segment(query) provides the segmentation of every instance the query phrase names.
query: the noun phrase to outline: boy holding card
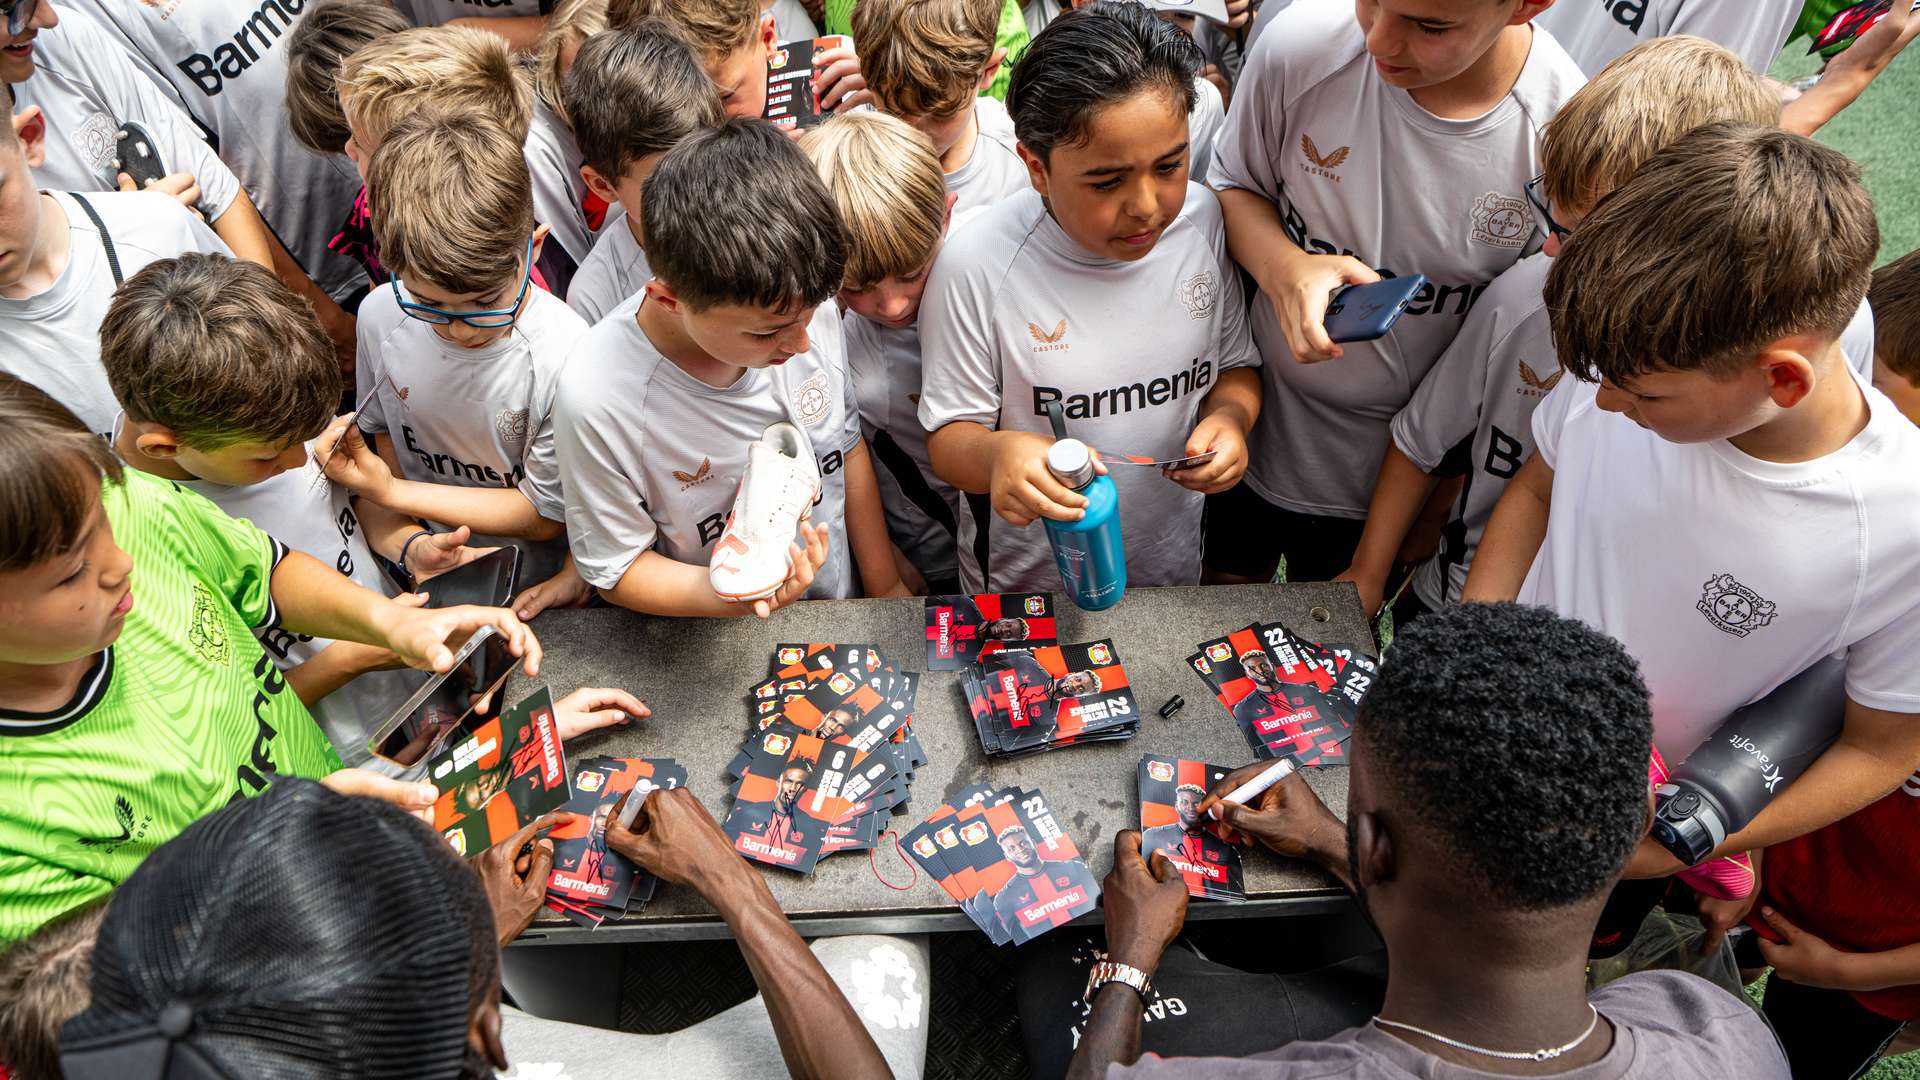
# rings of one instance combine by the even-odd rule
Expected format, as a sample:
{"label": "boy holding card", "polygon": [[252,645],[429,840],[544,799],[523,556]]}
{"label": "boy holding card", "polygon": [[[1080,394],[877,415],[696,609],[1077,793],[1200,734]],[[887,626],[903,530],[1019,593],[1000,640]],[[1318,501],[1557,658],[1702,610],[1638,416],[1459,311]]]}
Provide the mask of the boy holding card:
{"label": "boy holding card", "polygon": [[[675,26],[695,49],[718,94],[726,117],[758,119],[767,113],[769,67],[779,43],[772,14],[763,10],[758,0],[610,0],[607,13],[608,27],[619,30],[649,16],[659,16]],[[812,58],[816,72],[804,90],[818,95],[822,111],[844,111],[868,100],[859,75],[861,63],[851,48],[829,49]],[[794,42],[795,47],[811,48],[811,42]]]}
{"label": "boy holding card", "polygon": [[1164,459],[1210,453],[1206,463],[1169,473],[1131,469],[1117,477],[1130,585],[1147,586],[1197,583],[1203,495],[1233,486],[1246,464],[1246,435],[1260,409],[1256,355],[1247,331],[1237,269],[1227,256],[1225,230],[1213,194],[1187,181],[1188,123],[1199,53],[1179,30],[1136,3],[1098,4],[1063,15],[1042,32],[1016,68],[1009,99],[1033,189],[999,203],[952,239],[930,277],[922,323],[927,366],[919,409],[935,472],[966,494],[959,519],[960,578],[967,591],[1032,591],[1058,586],[1058,573],[1039,519],[1078,520],[1087,500],[1058,482],[1044,464],[1051,439],[1047,405],[1062,406],[1070,433],[1096,446]]}
{"label": "boy holding card", "polygon": [[[1847,651],[1847,719],[1838,741],[1715,855],[1743,852],[1808,832],[1860,809],[1907,780],[1920,756],[1920,672],[1911,661],[1920,645],[1920,471],[1920,432],[1848,363],[1839,340],[1867,290],[1879,232],[1856,166],[1834,150],[1776,129],[1712,123],[1672,142],[1583,220],[1546,279],[1556,353],[1575,378],[1562,380],[1531,418],[1538,447],[1497,505],[1465,589],[1466,600],[1521,599],[1585,621],[1619,638],[1637,658],[1653,695],[1656,744],[1668,762],[1682,761],[1730,714],[1837,649]],[[1648,839],[1627,870],[1630,878],[1664,878],[1679,866],[1666,850]]]}

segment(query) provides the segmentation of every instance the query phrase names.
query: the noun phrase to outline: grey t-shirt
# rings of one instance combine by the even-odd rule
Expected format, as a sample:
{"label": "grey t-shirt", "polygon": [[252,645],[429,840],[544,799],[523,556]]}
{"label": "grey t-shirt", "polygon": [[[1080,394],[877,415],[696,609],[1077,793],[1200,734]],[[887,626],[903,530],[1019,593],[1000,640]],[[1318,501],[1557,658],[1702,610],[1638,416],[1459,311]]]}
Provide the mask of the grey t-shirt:
{"label": "grey t-shirt", "polygon": [[566,303],[590,325],[597,322],[617,306],[640,291],[653,276],[643,250],[635,239],[626,217],[617,206],[608,212],[611,219],[618,212],[618,220],[609,220],[605,230],[575,274],[566,293]]}
{"label": "grey t-shirt", "polygon": [[[891,538],[919,571],[928,578],[951,577],[957,573],[954,533],[949,529],[959,513],[960,493],[933,473],[927,447],[928,433],[920,424],[917,412],[922,390],[921,340],[918,326],[887,328],[849,311],[842,321],[862,432],[873,454],[873,467]],[[940,506],[945,506],[946,524],[935,515]]]}
{"label": "grey t-shirt", "polygon": [[946,190],[957,196],[953,212],[956,219],[968,211],[994,205],[1007,197],[1029,189],[1031,185],[1026,167],[1015,150],[1016,140],[1012,122],[1003,104],[993,97],[976,97],[975,112],[978,134],[969,161],[944,176]]}
{"label": "grey t-shirt", "polygon": [[320,288],[339,299],[363,285],[366,277],[356,261],[330,251],[327,245],[352,207],[361,182],[344,154],[317,155],[289,135],[286,96],[286,50],[281,47],[305,13],[306,3],[260,3],[256,0],[203,0],[171,6],[115,0],[67,0],[68,5],[88,11],[121,40],[141,72],[213,137],[220,157],[234,172],[273,231]]}
{"label": "grey t-shirt", "polygon": [[1802,9],[1802,0],[1574,0],[1555,4],[1535,18],[1536,25],[1546,27],[1590,77],[1615,58],[1644,41],[1668,35],[1691,35],[1709,39],[1735,52],[1757,72],[1765,75],[1791,32]]}
{"label": "grey t-shirt", "polygon": [[[535,220],[549,226],[550,233],[540,261],[550,289],[565,296],[571,279],[594,245],[596,232],[587,220],[584,204],[588,191],[580,171],[583,160],[572,132],[560,115],[536,95],[534,110],[523,152],[531,179]],[[602,219],[603,226],[613,218],[611,214]]]}
{"label": "grey t-shirt", "polygon": [[139,122],[152,137],[161,162],[168,170],[193,172],[202,192],[197,207],[210,222],[222,216],[240,189],[240,183],[176,102],[143,73],[121,39],[89,12],[58,6],[59,25],[34,38],[34,74],[24,82],[11,86],[16,113],[33,104],[41,107],[48,123],[44,162],[32,172],[42,187],[81,192],[117,190],[115,142],[121,123]]}
{"label": "grey t-shirt", "polygon": [[579,340],[560,378],[554,426],[561,478],[566,490],[568,535],[581,577],[598,588],[612,589],[643,552],[652,549],[675,561],[706,566],[734,502],[750,445],[775,423],[790,422],[810,438],[823,484],[810,521],[829,529],[830,554],[806,595],[816,600],[852,596],[853,576],[845,522],[844,457],[859,443],[860,433],[838,313],[831,301],[818,306],[807,328],[811,347],[777,367],[747,370],[733,385],[722,388],[700,382],[663,357],[639,327],[636,317],[647,296],[644,292],[620,304]]}
{"label": "grey t-shirt", "polygon": [[1208,179],[1214,188],[1244,188],[1274,203],[1290,239],[1309,253],[1346,253],[1386,273],[1422,273],[1429,279],[1391,332],[1377,341],[1346,343],[1341,359],[1304,365],[1293,358],[1268,297],[1253,297],[1251,324],[1264,364],[1264,408],[1253,433],[1247,483],[1267,501],[1303,514],[1363,519],[1389,436],[1389,423],[1448,345],[1489,281],[1544,242],[1525,197],[1523,184],[1538,172],[1537,142],[1542,126],[1585,79],[1549,34],[1536,29],[1524,67],[1505,99],[1481,117],[1457,121],[1436,117],[1378,76],[1348,0],[1297,0],[1278,15],[1249,58]]}
{"label": "grey t-shirt", "polygon": [[[1046,403],[1059,402],[1071,433],[1103,451],[1169,459],[1183,454],[1203,400],[1223,371],[1259,363],[1248,334],[1239,274],[1226,252],[1224,225],[1216,196],[1190,183],[1182,210],[1146,256],[1127,263],[1088,253],[1065,234],[1030,188],[982,214],[950,236],[930,276],[919,319],[925,368],[919,419],[929,431],[964,420],[997,430],[1051,433]],[[1130,586],[1197,584],[1203,497],[1147,468],[1115,468]],[[1057,570],[1041,523],[1018,529],[988,512],[976,519],[963,499],[959,527],[961,581],[969,591],[1032,591],[1058,587]],[[974,554],[980,546],[989,554],[984,568]]]}
{"label": "grey t-shirt", "polygon": [[394,0],[394,5],[417,26],[438,26],[457,18],[484,17],[539,16],[548,14],[555,5],[553,0]]}
{"label": "grey t-shirt", "polygon": [[[1752,1008],[1707,981],[1685,972],[1657,971],[1630,975],[1597,989],[1588,999],[1613,1028],[1613,1044],[1603,1058],[1584,1067],[1554,1074],[1556,1080],[1791,1080],[1775,1034]],[[1132,1066],[1111,1066],[1107,1080],[1282,1080],[1494,1080],[1494,1074],[1440,1060],[1370,1023],[1320,1041],[1292,1044],[1275,1051],[1240,1059],[1212,1058],[1162,1059],[1148,1055]]]}

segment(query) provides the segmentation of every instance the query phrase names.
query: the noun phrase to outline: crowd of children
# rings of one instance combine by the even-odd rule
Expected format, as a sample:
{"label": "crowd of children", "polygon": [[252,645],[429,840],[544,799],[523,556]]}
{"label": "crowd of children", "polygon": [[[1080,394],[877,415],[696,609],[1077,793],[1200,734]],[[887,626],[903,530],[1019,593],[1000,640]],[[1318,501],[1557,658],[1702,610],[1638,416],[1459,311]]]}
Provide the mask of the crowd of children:
{"label": "crowd of children", "polygon": [[[1801,4],[1739,0],[1141,0],[859,0],[851,5],[749,0],[276,0],[0,1],[13,130],[0,151],[0,944],[109,894],[148,853],[215,808],[294,775],[417,809],[430,793],[367,750],[365,727],[451,658],[447,639],[489,624],[536,670],[541,611],[604,602],[660,616],[765,616],[799,599],[1048,590],[1059,580],[1041,522],[1077,520],[1087,502],[1046,468],[1056,423],[1104,452],[1204,460],[1182,470],[1116,469],[1130,585],[1341,580],[1404,628],[1466,601],[1538,604],[1618,640],[1647,684],[1654,746],[1678,763],[1727,716],[1828,655],[1847,655],[1846,728],[1820,761],[1715,855],[1753,854],[1761,887],[1742,903],[1685,896],[1667,850],[1643,839],[1602,913],[1595,949],[1624,942],[1656,904],[1696,911],[1715,935],[1767,907],[1768,1011],[1797,1076],[1852,1076],[1920,1009],[1920,908],[1910,902],[1920,823],[1920,251],[1875,268],[1881,233],[1855,164],[1807,136],[1860,93],[1920,29],[1902,2],[1800,94],[1764,78]],[[419,584],[501,546],[518,548],[522,589],[505,608],[422,608]],[[1334,341],[1325,314],[1338,289],[1417,274],[1425,279],[1383,337]],[[768,66],[822,27],[851,34],[814,55],[815,127],[768,123]],[[793,497],[768,470],[808,489],[792,545],[750,552],[742,518]],[[561,703],[568,733],[645,712],[624,691],[584,691]],[[728,593],[716,568],[775,562],[768,588]]]}

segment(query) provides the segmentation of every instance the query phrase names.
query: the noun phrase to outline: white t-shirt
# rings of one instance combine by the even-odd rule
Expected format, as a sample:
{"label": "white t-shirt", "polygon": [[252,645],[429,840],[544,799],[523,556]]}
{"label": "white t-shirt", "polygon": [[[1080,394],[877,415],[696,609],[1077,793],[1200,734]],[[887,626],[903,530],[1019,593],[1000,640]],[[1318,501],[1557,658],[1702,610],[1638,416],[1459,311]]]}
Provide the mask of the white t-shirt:
{"label": "white t-shirt", "polygon": [[597,322],[621,303],[640,291],[653,276],[643,250],[635,239],[625,217],[622,213],[618,221],[609,221],[609,226],[575,273],[566,293],[566,303],[590,325]]}
{"label": "white t-shirt", "polygon": [[351,163],[343,154],[317,155],[289,136],[286,96],[286,50],[279,47],[305,14],[305,0],[261,4],[254,0],[204,0],[172,6],[111,0],[67,0],[97,18],[131,53],[139,70],[215,138],[219,155],[245,186],[264,219],[318,286],[339,299],[365,284],[365,274],[355,262],[326,248],[352,206],[361,183]]}
{"label": "white t-shirt", "polygon": [[[72,411],[91,431],[107,434],[120,410],[100,361],[98,331],[117,287],[97,228],[68,193],[51,193],[67,218],[69,251],[67,264],[50,289],[27,299],[0,298],[0,368],[38,387]],[[88,192],[84,197],[104,222],[111,237],[123,277],[130,277],[152,262],[190,252],[230,254],[224,243],[201,221],[169,196],[151,192]],[[54,212],[43,204],[42,214]]]}
{"label": "white t-shirt", "polygon": [[[1443,530],[1440,550],[1417,569],[1411,586],[1422,603],[1432,608],[1458,600],[1485,526],[1509,480],[1533,452],[1532,415],[1537,405],[1564,376],[1552,340],[1550,321],[1542,292],[1552,260],[1539,252],[1524,259],[1491,283],[1449,348],[1391,424],[1395,445],[1416,465],[1430,473],[1464,474],[1466,482]],[[1849,364],[1870,380],[1873,360],[1873,319],[1865,301],[1840,339]]]}
{"label": "white t-shirt", "polygon": [[[285,544],[341,571],[356,584],[386,597],[398,592],[381,571],[367,542],[347,489],[327,481],[310,455],[305,465],[256,485],[237,487],[200,480],[182,481],[180,485],[203,495],[233,517],[246,519]],[[424,673],[404,669],[364,673],[309,708],[346,765],[364,765],[371,757],[365,746],[372,730],[426,680]],[[278,627],[256,635],[282,671],[298,666],[333,644],[333,640],[302,635]]]}
{"label": "white t-shirt", "polygon": [[958,491],[934,474],[927,448],[928,434],[917,417],[923,381],[919,327],[886,328],[850,311],[842,317],[848,360],[859,410],[861,430],[868,443],[890,536],[923,575],[930,579],[956,576],[955,528],[961,499]]}
{"label": "white t-shirt", "polygon": [[803,3],[798,0],[774,0],[771,11],[774,19],[777,39],[783,42],[809,40],[820,36],[819,31]]}
{"label": "white t-shirt", "polygon": [[1031,185],[1027,169],[1015,150],[1017,142],[1011,119],[1002,103],[993,97],[976,97],[975,113],[978,132],[969,161],[944,176],[946,190],[957,196],[953,212],[956,217],[968,211],[995,205],[1007,197],[1029,189]]}
{"label": "white t-shirt", "polygon": [[41,107],[48,123],[44,162],[32,172],[43,187],[74,191],[117,191],[116,136],[122,122],[139,122],[152,137],[158,156],[168,171],[191,171],[202,189],[198,208],[210,222],[222,216],[241,187],[238,180],[207,143],[191,119],[138,66],[121,39],[88,12],[56,6],[60,24],[34,38],[34,74],[24,82],[12,86],[15,114],[33,104]]}
{"label": "white t-shirt", "polygon": [[554,110],[536,96],[534,110],[523,152],[531,178],[535,220],[549,226],[550,234],[539,261],[550,290],[565,297],[572,277],[594,246],[596,231],[588,224],[584,204],[588,191],[579,169],[583,160],[572,131]]}
{"label": "white t-shirt", "polygon": [[1870,409],[1870,422],[1844,448],[1813,461],[1786,465],[1754,459],[1724,441],[1676,445],[1595,404],[1596,386],[1564,378],[1532,417],[1538,452],[1555,473],[1546,535],[1518,596],[1519,602],[1544,605],[1616,637],[1637,658],[1652,697],[1656,742],[1667,761],[1683,761],[1732,711],[1757,699],[1822,656],[1848,651],[1847,695],[1866,708],[1920,713],[1920,543],[1920,431],[1848,366]]}
{"label": "white t-shirt", "polygon": [[643,292],[622,303],[581,338],[561,378],[556,405],[555,438],[567,501],[568,534],[581,577],[596,587],[612,589],[640,555],[650,548],[675,561],[706,566],[734,502],[750,445],[775,423],[793,423],[811,439],[823,485],[810,521],[829,528],[830,554],[806,595],[813,599],[846,598],[854,588],[845,521],[844,460],[861,439],[837,310],[832,302],[819,305],[808,326],[810,348],[777,367],[747,370],[731,387],[719,388],[702,383],[659,354],[635,320],[646,296]]}
{"label": "white t-shirt", "polygon": [[554,0],[394,0],[395,6],[417,26],[438,26],[457,18],[481,17],[546,16],[555,5]]}
{"label": "white t-shirt", "polygon": [[1447,346],[1489,281],[1544,242],[1524,194],[1524,183],[1538,172],[1537,138],[1546,121],[1585,80],[1548,33],[1535,31],[1528,59],[1508,96],[1486,114],[1470,120],[1440,120],[1377,75],[1347,0],[1298,0],[1281,12],[1248,60],[1227,126],[1215,149],[1211,186],[1250,190],[1276,203],[1289,238],[1309,253],[1344,253],[1392,274],[1424,273],[1428,281],[1390,333],[1377,341],[1346,343],[1342,359],[1308,365],[1294,361],[1268,297],[1252,298],[1252,331],[1264,362],[1264,407],[1253,434],[1247,483],[1267,501],[1303,514],[1362,519],[1390,436],[1388,424]]}
{"label": "white t-shirt", "polygon": [[1204,78],[1195,78],[1194,83],[1196,94],[1195,105],[1189,115],[1189,175],[1202,183],[1210,171],[1215,145],[1226,124],[1225,107],[1218,88]]}
{"label": "white t-shirt", "polygon": [[1548,29],[1590,77],[1609,62],[1644,41],[1668,35],[1693,35],[1713,41],[1734,52],[1759,74],[1766,74],[1794,27],[1802,8],[1802,0],[1561,0],[1535,18],[1535,23]]}
{"label": "white t-shirt", "polygon": [[[1224,225],[1215,195],[1189,183],[1184,207],[1147,256],[1129,263],[1089,254],[1066,236],[1031,189],[1005,201],[950,237],[930,276],[920,315],[925,373],[919,416],[928,432],[957,421],[973,421],[991,429],[1051,433],[1045,404],[1056,399],[1063,407],[1071,434],[1106,452],[1178,457],[1198,419],[1200,403],[1223,371],[1260,362],[1249,338],[1238,271],[1226,251]],[[1194,585],[1199,577],[1202,497],[1148,469],[1115,467],[1130,586]],[[994,517],[981,500],[962,500],[959,530],[961,580],[970,592],[1039,591],[1059,586],[1056,567],[1041,523],[1018,529]],[[978,531],[986,529],[989,566],[978,565]]]}
{"label": "white t-shirt", "polygon": [[[358,320],[357,396],[364,398],[378,386],[357,421],[365,432],[390,434],[406,480],[478,488],[513,488],[525,495],[543,518],[562,522],[564,506],[553,442],[553,401],[561,368],[586,326],[559,298],[530,286],[526,303],[511,332],[482,349],[465,349],[441,338],[430,324],[404,314],[391,285],[374,290],[361,305]],[[522,550],[518,580],[522,587],[537,584],[560,570],[565,554],[564,541],[535,542],[475,535],[473,545],[510,543]],[[452,528],[464,523],[451,521],[435,527]]]}
{"label": "white t-shirt", "polygon": [[1030,38],[1036,36],[1055,18],[1065,9],[1059,0],[1023,0],[1022,13]]}

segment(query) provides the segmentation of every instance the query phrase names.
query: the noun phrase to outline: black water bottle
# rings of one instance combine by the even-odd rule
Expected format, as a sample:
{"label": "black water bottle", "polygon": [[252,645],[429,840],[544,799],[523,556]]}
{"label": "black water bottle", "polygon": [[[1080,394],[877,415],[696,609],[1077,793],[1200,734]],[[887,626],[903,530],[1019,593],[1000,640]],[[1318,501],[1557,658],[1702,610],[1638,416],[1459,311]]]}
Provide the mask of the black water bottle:
{"label": "black water bottle", "polygon": [[1789,680],[1763,698],[1734,712],[1722,726],[1688,757],[1656,791],[1655,839],[1689,866],[1699,863],[1730,835],[1746,827],[1780,792],[1800,776],[1838,737],[1844,724],[1846,659],[1830,655]]}

